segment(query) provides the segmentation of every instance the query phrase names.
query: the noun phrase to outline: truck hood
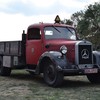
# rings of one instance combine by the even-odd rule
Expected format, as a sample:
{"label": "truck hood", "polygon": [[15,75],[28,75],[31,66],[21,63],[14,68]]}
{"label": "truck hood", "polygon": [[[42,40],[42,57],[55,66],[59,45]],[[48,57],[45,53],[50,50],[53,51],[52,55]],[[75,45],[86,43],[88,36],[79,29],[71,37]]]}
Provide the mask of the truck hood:
{"label": "truck hood", "polygon": [[48,40],[47,42],[46,40],[46,45],[48,45],[48,48],[45,47],[46,51],[56,51],[60,52],[60,50],[61,46],[65,45],[67,47],[67,51],[66,56],[69,61],[71,64],[75,64],[76,58],[77,56],[75,55],[79,55],[77,54],[81,55],[80,52],[82,51],[77,52],[79,51],[77,50],[79,46],[78,46],[79,44],[81,49],[79,50],[81,50],[83,46],[80,45],[84,45],[84,49],[85,48],[89,49],[90,52],[91,50],[90,46],[86,46],[88,45],[92,45],[93,44],[87,41],[82,41],[68,40]]}
{"label": "truck hood", "polygon": [[45,47],[46,51],[59,51],[60,53],[60,47],[64,45],[67,47],[67,52],[66,57],[68,58],[69,62],[73,63],[74,65],[75,61],[75,44],[79,41],[69,40],[49,40],[45,42],[47,43],[46,44]]}
{"label": "truck hood", "polygon": [[63,45],[64,45],[68,48],[71,48],[72,49],[75,45],[77,42],[78,41],[74,41],[70,40],[72,41],[68,40],[48,40],[47,42],[46,40],[46,45],[44,46],[49,46],[48,50],[54,50],[52,51],[57,50],[57,51],[61,49],[59,48]]}

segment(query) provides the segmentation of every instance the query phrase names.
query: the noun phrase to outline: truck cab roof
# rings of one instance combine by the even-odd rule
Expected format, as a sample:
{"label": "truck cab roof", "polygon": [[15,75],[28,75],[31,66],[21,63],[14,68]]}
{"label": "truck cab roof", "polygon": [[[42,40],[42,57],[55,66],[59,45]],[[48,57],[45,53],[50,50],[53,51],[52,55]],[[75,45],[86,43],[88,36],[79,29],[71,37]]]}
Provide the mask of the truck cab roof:
{"label": "truck cab roof", "polygon": [[52,26],[54,26],[67,27],[75,28],[69,25],[56,23],[45,23],[41,22],[39,23],[33,24],[28,27],[28,30],[30,28],[39,27],[37,28],[41,27]]}

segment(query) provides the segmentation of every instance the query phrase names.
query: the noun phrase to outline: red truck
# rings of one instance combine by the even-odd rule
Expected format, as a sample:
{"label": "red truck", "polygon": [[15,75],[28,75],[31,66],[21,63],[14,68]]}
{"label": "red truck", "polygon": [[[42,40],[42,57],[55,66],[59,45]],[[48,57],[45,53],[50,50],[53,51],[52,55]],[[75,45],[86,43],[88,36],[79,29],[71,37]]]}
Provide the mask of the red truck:
{"label": "red truck", "polygon": [[38,74],[43,73],[44,80],[49,86],[56,87],[62,84],[64,76],[68,75],[69,76],[82,75],[86,75],[90,82],[95,83],[100,83],[100,52],[92,50],[92,43],[88,41],[84,40],[79,40],[76,33],[75,29],[71,26],[63,24],[60,24],[59,20],[60,20],[59,16],[57,16],[55,20],[57,22],[52,24],[50,23],[42,23],[30,25],[27,30],[27,34],[26,35],[24,30],[22,36],[22,40],[20,41],[10,41],[0,42],[0,74],[3,76],[8,76],[11,74],[11,70],[16,69],[25,69],[31,73],[38,75]]}

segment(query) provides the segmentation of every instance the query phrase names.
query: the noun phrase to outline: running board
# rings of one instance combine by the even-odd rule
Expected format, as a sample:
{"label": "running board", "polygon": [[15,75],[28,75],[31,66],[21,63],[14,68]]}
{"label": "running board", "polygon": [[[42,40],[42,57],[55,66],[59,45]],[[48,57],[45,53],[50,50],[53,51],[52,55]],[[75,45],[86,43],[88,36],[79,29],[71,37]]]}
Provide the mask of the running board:
{"label": "running board", "polygon": [[30,69],[24,69],[27,71],[31,73],[32,73],[36,74],[36,70]]}

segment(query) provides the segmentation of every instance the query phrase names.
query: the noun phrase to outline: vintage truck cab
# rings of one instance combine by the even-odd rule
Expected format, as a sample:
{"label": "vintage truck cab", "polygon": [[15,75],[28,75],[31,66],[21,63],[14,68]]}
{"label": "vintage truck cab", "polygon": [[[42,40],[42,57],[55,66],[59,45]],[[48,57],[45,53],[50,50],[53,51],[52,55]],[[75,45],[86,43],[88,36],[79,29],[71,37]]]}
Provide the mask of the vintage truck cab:
{"label": "vintage truck cab", "polygon": [[[92,47],[92,43],[88,41],[84,40],[79,40],[76,33],[76,30],[71,26],[63,24],[60,23],[60,19],[58,15],[55,20],[56,22],[52,24],[50,23],[42,23],[30,25],[27,30],[27,34],[25,36],[24,40],[22,39],[20,48],[21,46],[22,55],[17,55],[19,56],[13,55],[12,59],[15,59],[11,61],[9,59],[9,62],[16,61],[17,63],[16,65],[19,66],[18,60],[21,64],[21,65],[26,66],[23,68],[26,69],[31,73],[38,74],[43,73],[44,81],[50,86],[56,87],[57,86],[61,85],[63,81],[63,77],[67,75],[71,76],[74,75],[86,75],[90,82],[95,83],[100,83],[100,53],[96,51],[93,51]],[[7,67],[4,67],[4,69],[0,71],[2,71],[2,75],[9,75],[10,72]],[[2,58],[6,58],[6,62],[8,57],[7,55]],[[9,74],[4,74],[3,72],[7,72]],[[22,62],[23,62],[25,63],[22,64]],[[11,70],[12,68],[9,67]],[[21,68],[21,66],[20,67],[17,68]],[[3,61],[2,59],[1,62]]]}

